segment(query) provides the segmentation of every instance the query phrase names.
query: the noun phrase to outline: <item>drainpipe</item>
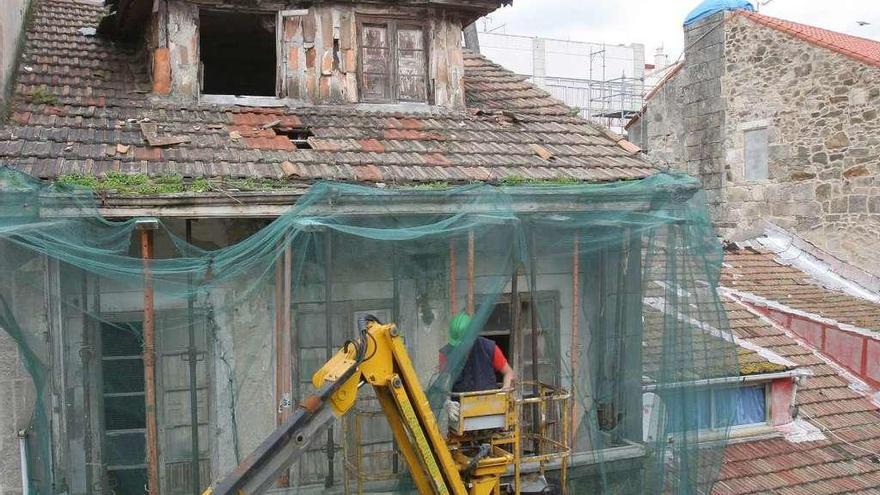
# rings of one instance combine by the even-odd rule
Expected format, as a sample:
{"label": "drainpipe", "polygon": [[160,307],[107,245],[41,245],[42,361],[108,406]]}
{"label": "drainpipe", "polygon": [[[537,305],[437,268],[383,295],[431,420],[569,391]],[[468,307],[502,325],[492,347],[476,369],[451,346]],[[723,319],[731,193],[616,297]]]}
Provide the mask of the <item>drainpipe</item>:
{"label": "drainpipe", "polygon": [[29,467],[27,453],[27,430],[23,430],[18,431],[20,454],[20,468],[21,472],[22,494],[25,495],[30,495],[29,486]]}

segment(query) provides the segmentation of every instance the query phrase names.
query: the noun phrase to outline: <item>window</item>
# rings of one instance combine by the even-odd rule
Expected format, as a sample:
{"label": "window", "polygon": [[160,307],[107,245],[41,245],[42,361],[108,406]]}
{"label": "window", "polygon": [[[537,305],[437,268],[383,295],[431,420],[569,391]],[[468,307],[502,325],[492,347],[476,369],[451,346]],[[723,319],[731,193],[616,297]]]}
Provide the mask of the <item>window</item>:
{"label": "window", "polygon": [[276,17],[272,15],[240,12],[225,12],[206,10],[201,10],[199,16],[199,28],[202,86],[202,92],[206,94],[263,96],[276,96]]}
{"label": "window", "polygon": [[[511,302],[512,294],[506,293],[499,297],[481,330],[480,335],[494,341],[502,350],[513,367],[515,358],[521,359],[522,379],[530,380],[532,376],[531,330],[532,318],[531,296],[527,291],[519,294],[520,301],[519,322],[521,331],[520,335],[524,342],[522,356],[514,356],[515,347],[512,335],[514,325]],[[550,291],[535,291],[535,304],[537,311],[535,318],[538,327],[537,338],[539,358],[538,363],[538,377],[541,382],[552,385],[558,385],[560,380],[560,362],[558,321],[559,315],[557,293]],[[500,374],[497,378],[500,384],[501,378]]]}
{"label": "window", "polygon": [[668,399],[667,422],[669,432],[711,430],[765,424],[767,420],[766,385],[752,386],[678,391]]}
{"label": "window", "polygon": [[140,322],[116,324],[102,322],[101,327],[101,339],[102,395],[104,430],[104,460],[109,487],[117,493],[143,494],[146,490],[146,446],[144,380],[144,371],[142,357],[142,330]]}
{"label": "window", "polygon": [[744,158],[745,166],[744,175],[747,180],[761,180],[769,178],[768,161],[768,135],[767,128],[757,128],[744,131]]}
{"label": "window", "polygon": [[361,53],[360,62],[359,86],[362,102],[427,102],[427,89],[426,46],[424,30],[421,26],[398,21],[361,22],[359,32]]}

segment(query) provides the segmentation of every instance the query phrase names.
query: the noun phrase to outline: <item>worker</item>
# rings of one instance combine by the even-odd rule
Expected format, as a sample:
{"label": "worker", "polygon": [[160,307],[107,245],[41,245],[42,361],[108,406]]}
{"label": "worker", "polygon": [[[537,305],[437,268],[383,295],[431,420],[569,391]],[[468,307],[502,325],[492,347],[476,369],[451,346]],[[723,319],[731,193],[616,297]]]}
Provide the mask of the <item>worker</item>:
{"label": "worker", "polygon": [[[496,372],[502,375],[502,389],[511,387],[515,377],[514,373],[502,351],[493,340],[477,336],[460,372],[452,387],[452,392],[468,392],[497,389]],[[449,343],[441,349],[439,358],[441,371],[444,370],[448,358],[461,343],[471,323],[471,317],[463,312],[454,316],[449,324]]]}

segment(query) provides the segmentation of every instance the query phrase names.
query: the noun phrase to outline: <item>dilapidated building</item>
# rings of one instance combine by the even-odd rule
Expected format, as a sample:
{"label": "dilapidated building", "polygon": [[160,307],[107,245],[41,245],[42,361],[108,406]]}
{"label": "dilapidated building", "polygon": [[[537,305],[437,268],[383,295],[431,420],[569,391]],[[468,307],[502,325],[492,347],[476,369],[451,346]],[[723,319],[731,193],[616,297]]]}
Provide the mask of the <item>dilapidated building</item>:
{"label": "dilapidated building", "polygon": [[[397,323],[431,397],[441,397],[451,372],[438,370],[437,357],[452,317],[465,311],[479,323],[471,329],[502,347],[520,378],[517,392],[545,409],[522,413],[524,470],[558,480],[566,473],[570,491],[642,493],[668,487],[683,493],[706,489],[717,479],[725,441],[777,437],[796,417],[797,391],[809,374],[802,363],[732,333],[726,315],[741,303],[717,290],[723,252],[709,225],[701,192],[691,178],[661,173],[631,142],[586,121],[520,77],[461,47],[461,27],[509,1],[300,2],[176,0],[142,1],[39,0],[27,28],[10,118],[0,129],[0,322],[3,356],[0,449],[0,493],[195,493],[229,471],[281,422],[309,388],[311,373],[356,333],[356,320],[366,313]],[[313,446],[303,460],[279,481],[279,493],[398,490],[405,471],[386,424],[366,393],[357,411]],[[750,312],[743,327],[767,327],[761,315]]]}

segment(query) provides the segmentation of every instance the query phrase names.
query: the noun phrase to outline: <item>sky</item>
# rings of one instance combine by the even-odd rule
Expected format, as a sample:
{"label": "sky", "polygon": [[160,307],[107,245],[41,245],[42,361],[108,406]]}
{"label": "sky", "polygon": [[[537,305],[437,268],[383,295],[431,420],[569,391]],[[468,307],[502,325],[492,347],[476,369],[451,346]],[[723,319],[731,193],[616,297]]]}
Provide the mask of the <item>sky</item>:
{"label": "sky", "polygon": [[[689,13],[701,0],[513,0],[513,5],[498,10],[486,19],[480,20],[479,28],[514,34],[579,41],[600,42],[611,44],[641,43],[645,45],[646,60],[651,61],[657,47],[663,46],[665,52],[673,60],[677,59],[683,48],[682,22]],[[773,0],[759,8],[760,13],[880,41],[880,0]],[[872,23],[865,26],[859,26],[858,21]],[[768,0],[751,0],[763,4]]]}

